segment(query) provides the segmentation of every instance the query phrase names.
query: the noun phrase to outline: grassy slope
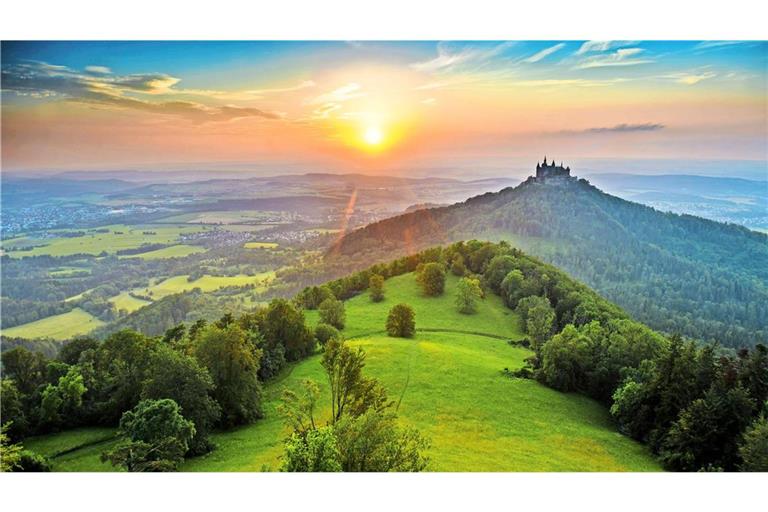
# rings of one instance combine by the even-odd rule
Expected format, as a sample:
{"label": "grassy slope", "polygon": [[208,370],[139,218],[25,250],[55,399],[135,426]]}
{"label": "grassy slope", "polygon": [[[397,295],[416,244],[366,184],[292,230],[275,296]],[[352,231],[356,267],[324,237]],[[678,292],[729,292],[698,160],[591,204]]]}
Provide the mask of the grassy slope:
{"label": "grassy slope", "polygon": [[[579,395],[561,394],[532,381],[504,377],[500,372],[504,367],[517,368],[531,352],[509,344],[498,336],[514,339],[521,336],[517,317],[503,306],[498,297],[488,296],[475,315],[458,315],[453,305],[453,294],[457,280],[450,276],[445,294],[437,299],[420,296],[412,274],[387,280],[385,288],[386,300],[379,304],[372,304],[366,294],[347,301],[348,326],[345,331],[350,344],[363,347],[367,355],[366,374],[381,379],[392,399],[399,403],[399,414],[403,424],[417,427],[431,438],[431,471],[644,471],[661,469],[643,446],[617,433],[606,410],[597,403]],[[265,418],[254,424],[213,435],[218,449],[205,456],[188,460],[181,469],[188,471],[255,471],[279,468],[282,442],[286,432],[276,410],[281,390],[286,387],[297,389],[303,379],[310,378],[322,385],[322,419],[328,416],[328,389],[319,363],[320,356],[316,355],[289,368],[265,389]],[[413,340],[390,338],[382,334],[370,334],[382,331],[387,310],[397,302],[407,302],[414,306],[418,329],[432,329],[483,332],[494,337],[451,332],[420,331]],[[57,470],[108,470],[97,458],[102,447],[90,446],[53,459]],[[317,312],[306,312],[310,322],[317,322]],[[31,447],[51,436],[32,440]]]}
{"label": "grassy slope", "polygon": [[73,336],[86,334],[105,323],[80,308],[76,308],[69,312],[44,318],[36,321],[6,329],[2,331],[5,336],[12,337],[21,337],[31,339],[40,338],[67,339]]}
{"label": "grassy slope", "polygon": [[130,313],[139,309],[151,303],[151,302],[133,297],[126,291],[125,291],[109,299],[109,302],[113,303],[117,311],[124,310]]}

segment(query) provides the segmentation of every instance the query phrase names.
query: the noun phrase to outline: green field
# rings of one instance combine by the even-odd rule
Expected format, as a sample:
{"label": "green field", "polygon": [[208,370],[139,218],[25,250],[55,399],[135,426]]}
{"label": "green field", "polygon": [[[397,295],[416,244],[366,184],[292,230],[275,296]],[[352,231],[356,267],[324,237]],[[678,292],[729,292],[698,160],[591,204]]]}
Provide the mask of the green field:
{"label": "green field", "polygon": [[[13,258],[42,255],[65,256],[76,254],[83,254],[98,255],[103,252],[114,254],[117,250],[137,248],[144,244],[152,244],[159,243],[166,244],[175,242],[181,234],[199,231],[204,228],[197,226],[138,226],[112,225],[98,228],[84,230],[86,235],[78,237],[63,237],[39,238],[25,237],[13,239],[3,243],[3,248],[35,245],[33,249],[26,251],[8,251],[8,255]],[[98,232],[105,229],[109,232]]]}
{"label": "green field", "polygon": [[20,337],[30,339],[40,338],[63,339],[67,339],[76,336],[86,334],[105,323],[80,308],[76,308],[69,312],[44,318],[36,321],[2,330],[3,335],[10,337]]}
{"label": "green field", "polygon": [[276,243],[264,242],[246,242],[243,247],[247,249],[263,249],[261,248],[270,249],[275,249],[280,245]]}
{"label": "green field", "polygon": [[144,300],[138,299],[132,296],[126,291],[125,291],[109,299],[109,302],[113,303],[117,311],[124,310],[130,313],[137,310],[146,305],[150,304],[151,302]]}
{"label": "green field", "polygon": [[174,294],[198,288],[205,292],[213,291],[228,286],[242,286],[255,283],[257,287],[267,284],[274,276],[274,272],[265,272],[251,276],[242,274],[234,276],[217,276],[205,275],[198,279],[193,281],[188,281],[188,275],[183,275],[175,276],[154,284],[148,288],[133,290],[140,295],[147,295],[156,300]]}
{"label": "green field", "polygon": [[168,223],[209,224],[243,224],[261,222],[265,222],[280,215],[274,212],[255,210],[234,210],[232,211],[212,211],[181,214],[161,219],[159,222]]}
{"label": "green field", "polygon": [[179,244],[155,250],[131,255],[124,255],[119,258],[141,258],[147,260],[175,258],[184,257],[206,251],[203,247]]}
{"label": "green field", "polygon": [[[411,274],[387,280],[385,287],[386,301],[374,305],[365,294],[347,301],[347,334],[350,345],[363,347],[367,355],[366,374],[380,379],[397,405],[401,423],[416,427],[432,439],[430,471],[657,471],[661,469],[644,446],[618,434],[605,407],[581,395],[558,393],[534,381],[504,377],[502,368],[519,368],[530,352],[505,341],[521,337],[517,316],[505,308],[497,296],[486,297],[475,316],[457,314],[452,302],[457,278],[449,277],[445,295],[438,298],[421,297]],[[283,438],[288,434],[276,410],[282,388],[297,388],[305,377],[317,381],[323,389],[321,418],[327,417],[329,395],[318,354],[290,367],[265,386],[265,418],[251,425],[213,435],[217,449],[205,456],[187,460],[182,471],[254,471],[279,469]],[[418,333],[414,339],[389,338],[381,333],[388,308],[398,302],[407,302],[415,307]],[[104,446],[90,445],[54,459],[54,469],[78,471],[110,469],[97,459]],[[69,435],[83,436],[82,430],[32,439],[28,447],[72,444]],[[316,322],[316,312],[308,312],[309,321]]]}

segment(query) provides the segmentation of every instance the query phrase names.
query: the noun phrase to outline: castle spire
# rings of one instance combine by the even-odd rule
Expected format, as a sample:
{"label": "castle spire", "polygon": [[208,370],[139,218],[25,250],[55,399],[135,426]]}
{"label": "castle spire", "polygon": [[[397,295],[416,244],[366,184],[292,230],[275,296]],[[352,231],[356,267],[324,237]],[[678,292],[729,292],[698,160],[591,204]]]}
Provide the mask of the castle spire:
{"label": "castle spire", "polygon": [[547,160],[545,155],[543,162],[543,166],[547,166]]}

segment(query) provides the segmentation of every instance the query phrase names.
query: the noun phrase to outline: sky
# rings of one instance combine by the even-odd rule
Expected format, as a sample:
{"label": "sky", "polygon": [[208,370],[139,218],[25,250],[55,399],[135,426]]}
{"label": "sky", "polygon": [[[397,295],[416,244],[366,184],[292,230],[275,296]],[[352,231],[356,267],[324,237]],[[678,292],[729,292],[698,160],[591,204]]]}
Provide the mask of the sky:
{"label": "sky", "polygon": [[569,162],[581,159],[734,160],[768,161],[768,42],[750,41],[608,41],[228,42],[37,42],[2,42],[2,168],[7,171],[148,169],[250,164],[295,170],[297,164],[308,171],[408,173],[420,168],[461,170],[469,175],[483,168],[503,167],[507,162],[536,162],[545,155]]}

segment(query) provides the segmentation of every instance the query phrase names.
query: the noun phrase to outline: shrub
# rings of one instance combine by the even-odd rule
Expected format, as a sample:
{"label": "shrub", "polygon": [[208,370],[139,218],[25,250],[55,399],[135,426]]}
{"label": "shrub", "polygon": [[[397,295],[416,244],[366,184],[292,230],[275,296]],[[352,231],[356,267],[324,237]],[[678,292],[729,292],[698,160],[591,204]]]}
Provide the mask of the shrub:
{"label": "shrub", "polygon": [[315,331],[315,337],[319,343],[323,346],[331,339],[341,339],[341,334],[337,329],[331,325],[321,322],[316,326]]}
{"label": "shrub", "polygon": [[420,266],[417,272],[416,280],[421,287],[424,294],[428,296],[440,296],[444,291],[446,276],[444,266],[438,263],[432,262]]}
{"label": "shrub", "polygon": [[373,302],[380,302],[384,300],[384,279],[381,275],[375,274],[369,278],[369,287],[370,297]]}
{"label": "shrub", "polygon": [[389,312],[386,324],[386,329],[389,336],[396,337],[404,337],[409,338],[413,336],[415,332],[415,312],[411,306],[403,303],[393,307]]}
{"label": "shrub", "polygon": [[344,328],[346,319],[346,315],[343,302],[334,298],[328,298],[321,303],[318,308],[321,322],[328,324],[340,330]]}

